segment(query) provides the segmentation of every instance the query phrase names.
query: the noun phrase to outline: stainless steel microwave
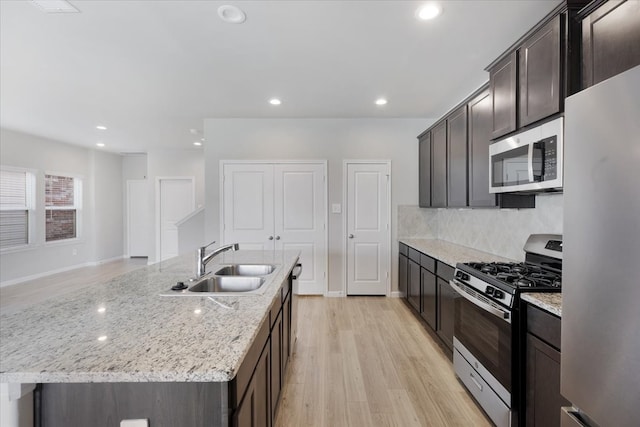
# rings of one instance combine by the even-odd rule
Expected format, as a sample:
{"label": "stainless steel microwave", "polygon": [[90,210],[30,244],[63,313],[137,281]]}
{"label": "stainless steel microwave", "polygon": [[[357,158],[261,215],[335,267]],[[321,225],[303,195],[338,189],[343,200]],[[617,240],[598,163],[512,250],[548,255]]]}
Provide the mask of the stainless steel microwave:
{"label": "stainless steel microwave", "polygon": [[561,117],[536,127],[496,142],[490,146],[490,193],[516,192],[523,191],[527,192],[561,190],[563,185],[563,118]]}

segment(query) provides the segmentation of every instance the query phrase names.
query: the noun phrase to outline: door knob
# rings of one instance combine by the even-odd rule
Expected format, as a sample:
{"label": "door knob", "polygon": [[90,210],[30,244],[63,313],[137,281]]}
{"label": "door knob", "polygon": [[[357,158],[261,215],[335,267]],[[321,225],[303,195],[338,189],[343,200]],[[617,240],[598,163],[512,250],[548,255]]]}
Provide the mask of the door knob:
{"label": "door knob", "polygon": [[276,236],[275,240],[276,238],[276,240],[280,240],[280,236]]}
{"label": "door knob", "polygon": [[349,234],[348,236],[351,240],[352,238],[353,240],[354,236],[353,234]]}
{"label": "door knob", "polygon": [[275,238],[273,236],[269,236],[268,239],[268,240],[272,240]]}

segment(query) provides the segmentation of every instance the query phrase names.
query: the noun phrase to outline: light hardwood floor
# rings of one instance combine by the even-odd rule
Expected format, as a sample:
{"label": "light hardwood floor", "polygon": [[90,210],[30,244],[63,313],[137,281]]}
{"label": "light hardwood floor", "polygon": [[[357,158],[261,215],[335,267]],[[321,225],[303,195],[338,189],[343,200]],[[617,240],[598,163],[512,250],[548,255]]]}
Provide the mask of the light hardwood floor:
{"label": "light hardwood floor", "polygon": [[489,426],[491,425],[454,376],[452,364],[402,301],[395,298],[365,297],[334,298],[300,297],[298,340],[282,394],[276,423],[277,427],[306,426]]}
{"label": "light hardwood floor", "polygon": [[20,310],[34,304],[90,286],[110,279],[117,276],[147,265],[147,258],[126,258],[94,266],[84,267],[51,275],[13,285],[0,288],[0,312],[6,314]]}

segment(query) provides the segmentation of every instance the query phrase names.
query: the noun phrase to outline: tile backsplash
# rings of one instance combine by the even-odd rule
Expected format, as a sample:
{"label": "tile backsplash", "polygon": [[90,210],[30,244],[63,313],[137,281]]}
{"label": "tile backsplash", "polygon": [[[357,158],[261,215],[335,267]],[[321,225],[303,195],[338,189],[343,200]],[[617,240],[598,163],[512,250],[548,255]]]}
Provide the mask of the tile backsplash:
{"label": "tile backsplash", "polygon": [[397,234],[399,238],[436,238],[502,256],[518,260],[524,260],[523,245],[530,234],[539,233],[562,234],[563,206],[563,194],[542,194],[536,196],[536,209],[425,209],[414,206],[398,206],[398,230]]}

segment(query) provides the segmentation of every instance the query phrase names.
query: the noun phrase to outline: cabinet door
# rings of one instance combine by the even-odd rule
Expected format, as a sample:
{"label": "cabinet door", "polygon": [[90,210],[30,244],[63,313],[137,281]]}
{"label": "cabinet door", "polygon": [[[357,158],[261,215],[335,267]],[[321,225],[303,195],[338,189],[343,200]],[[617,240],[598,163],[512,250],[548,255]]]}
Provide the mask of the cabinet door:
{"label": "cabinet door", "polygon": [[431,134],[431,207],[447,207],[447,123],[444,121],[432,129]]}
{"label": "cabinet door", "polygon": [[258,361],[252,378],[242,401],[234,413],[233,420],[234,427],[268,427],[272,425],[271,420],[271,414],[269,402],[270,392],[270,383],[269,379],[270,373],[270,355],[268,342]]}
{"label": "cabinet door", "polygon": [[560,352],[531,334],[527,334],[526,402],[526,425],[532,427],[557,427],[561,426],[560,417],[562,406],[570,406],[569,402],[560,395]]}
{"label": "cabinet door", "polygon": [[469,151],[469,206],[474,207],[489,207],[498,205],[496,195],[489,192],[489,150],[491,134],[491,98],[487,89],[475,98],[468,104],[469,124],[468,153]]}
{"label": "cabinet door", "polygon": [[640,64],[640,1],[608,1],[585,18],[582,22],[582,58],[583,84],[584,88],[591,86]]}
{"label": "cabinet door", "polygon": [[515,51],[493,67],[490,71],[490,89],[492,105],[492,139],[494,139],[516,130],[516,103],[517,55]]}
{"label": "cabinet door", "polygon": [[421,297],[422,305],[421,316],[435,332],[437,326],[436,319],[436,275],[426,269],[422,268],[421,271],[422,288]]}
{"label": "cabinet door", "polygon": [[281,361],[282,359],[281,368],[281,386],[284,384],[286,371],[288,365],[290,352],[291,314],[291,294],[289,294],[284,301],[282,309],[282,348]]}
{"label": "cabinet door", "polygon": [[275,415],[281,388],[282,359],[282,312],[280,311],[272,327],[270,345],[271,343],[270,380],[271,414],[272,420],[275,420]]}
{"label": "cabinet door", "polygon": [[450,115],[447,119],[447,207],[467,207],[467,107],[464,105]]}
{"label": "cabinet door", "polygon": [[425,134],[420,136],[419,141],[419,207],[431,207],[431,131]]}
{"label": "cabinet door", "polygon": [[408,277],[408,259],[406,256],[399,254],[399,269],[398,286],[398,290],[403,297],[408,297],[407,289]]}
{"label": "cabinet door", "polygon": [[420,302],[421,274],[420,269],[421,269],[419,264],[409,259],[408,264],[408,301],[419,314],[420,310]]}
{"label": "cabinet door", "polygon": [[449,349],[453,351],[454,319],[454,309],[455,305],[454,301],[458,293],[452,289],[448,282],[439,277],[437,279],[437,287],[439,306],[438,315],[439,318],[437,334]]}
{"label": "cabinet door", "polygon": [[560,85],[561,27],[561,15],[557,15],[547,24],[528,38],[520,48],[519,55],[519,114],[520,126],[524,126],[549,116],[560,111],[561,90]]}

